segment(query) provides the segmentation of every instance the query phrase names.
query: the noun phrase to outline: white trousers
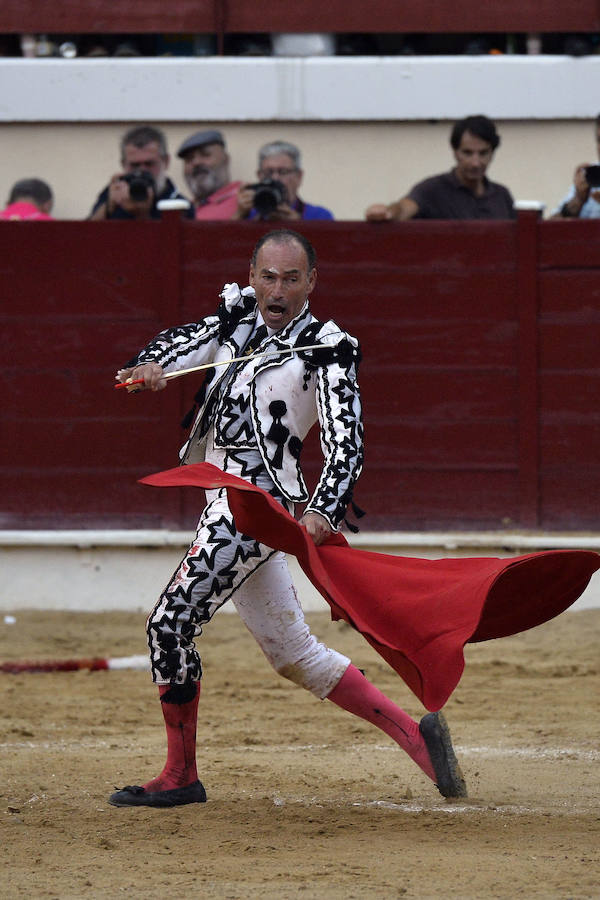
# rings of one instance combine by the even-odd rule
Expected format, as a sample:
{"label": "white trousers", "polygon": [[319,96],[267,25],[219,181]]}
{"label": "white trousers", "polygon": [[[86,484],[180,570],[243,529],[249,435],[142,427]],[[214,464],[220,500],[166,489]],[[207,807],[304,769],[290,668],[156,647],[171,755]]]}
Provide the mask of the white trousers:
{"label": "white trousers", "polygon": [[265,565],[258,568],[243,590],[234,596],[233,601],[240,616],[273,667],[280,675],[293,681],[322,699],[330,693],[340,680],[350,663],[350,659],[317,641],[305,621],[303,611],[290,575],[285,555],[278,551]]}
{"label": "white trousers", "polygon": [[154,681],[160,684],[179,683],[200,679],[202,672],[201,659],[194,642],[217,610],[231,597],[240,616],[275,670],[321,698],[325,698],[338,683],[350,663],[348,658],[318,641],[309,630],[290,575],[285,555],[237,532],[224,490],[207,492],[208,503],[200,520],[196,537],[148,619],[147,630]]}

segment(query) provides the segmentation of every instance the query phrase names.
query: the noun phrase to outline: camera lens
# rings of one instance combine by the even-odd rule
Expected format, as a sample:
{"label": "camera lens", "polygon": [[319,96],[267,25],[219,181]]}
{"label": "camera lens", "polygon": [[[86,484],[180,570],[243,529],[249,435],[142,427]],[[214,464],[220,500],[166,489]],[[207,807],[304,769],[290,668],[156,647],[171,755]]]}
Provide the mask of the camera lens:
{"label": "camera lens", "polygon": [[131,200],[138,203],[147,201],[149,197],[149,191],[151,187],[156,195],[155,183],[151,174],[143,170],[126,174],[122,176],[122,180],[126,181],[129,187],[129,193]]}
{"label": "camera lens", "polygon": [[134,178],[129,185],[130,196],[133,201],[138,202],[142,202],[146,200],[148,196],[148,190],[145,181],[139,178]]}
{"label": "camera lens", "polygon": [[266,179],[255,186],[255,191],[253,205],[260,217],[265,218],[274,212],[279,204],[285,201],[287,196],[285,187],[281,182],[270,179]]}

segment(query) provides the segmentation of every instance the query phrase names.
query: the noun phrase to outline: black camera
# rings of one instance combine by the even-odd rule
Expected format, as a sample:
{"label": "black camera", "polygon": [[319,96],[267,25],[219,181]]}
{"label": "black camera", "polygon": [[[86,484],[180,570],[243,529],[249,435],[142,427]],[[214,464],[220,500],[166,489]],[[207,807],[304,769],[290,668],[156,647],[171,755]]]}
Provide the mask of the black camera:
{"label": "black camera", "polygon": [[253,203],[254,207],[261,218],[267,218],[270,214],[274,212],[279,204],[287,201],[287,192],[284,184],[277,180],[267,178],[258,183],[247,186],[255,191]]}
{"label": "black camera", "polygon": [[138,203],[147,201],[149,197],[149,189],[153,191],[154,197],[156,200],[156,188],[153,176],[145,170],[140,170],[120,176],[120,180],[125,181],[129,187],[129,192],[131,200]]}
{"label": "black camera", "polygon": [[590,165],[585,168],[585,174],[586,180],[589,186],[593,188],[600,187],[600,165]]}

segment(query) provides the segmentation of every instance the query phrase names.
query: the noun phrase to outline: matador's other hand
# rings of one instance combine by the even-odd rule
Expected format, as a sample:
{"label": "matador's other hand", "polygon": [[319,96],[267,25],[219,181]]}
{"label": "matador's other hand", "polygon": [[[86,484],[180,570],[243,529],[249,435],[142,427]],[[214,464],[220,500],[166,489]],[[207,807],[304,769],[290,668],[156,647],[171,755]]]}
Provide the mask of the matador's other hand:
{"label": "matador's other hand", "polygon": [[304,526],[309,535],[317,546],[323,543],[332,532],[332,530],[326,519],[317,513],[311,512],[306,512],[300,520],[300,524]]}
{"label": "matador's other hand", "polygon": [[157,391],[162,390],[167,386],[162,367],[156,363],[152,362],[138,365],[132,368],[121,369],[117,372],[116,379],[122,383],[129,381],[127,380],[135,381],[139,379],[143,379],[143,384],[136,384],[126,390],[131,391],[148,390]]}

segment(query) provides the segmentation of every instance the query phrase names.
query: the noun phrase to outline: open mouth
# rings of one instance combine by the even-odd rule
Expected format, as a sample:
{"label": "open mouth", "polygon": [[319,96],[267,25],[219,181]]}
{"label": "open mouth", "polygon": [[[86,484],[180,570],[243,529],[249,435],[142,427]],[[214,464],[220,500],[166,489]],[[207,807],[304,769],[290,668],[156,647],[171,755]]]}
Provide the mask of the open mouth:
{"label": "open mouth", "polygon": [[284,307],[278,304],[269,304],[267,308],[271,316],[277,318],[281,317],[285,311]]}

